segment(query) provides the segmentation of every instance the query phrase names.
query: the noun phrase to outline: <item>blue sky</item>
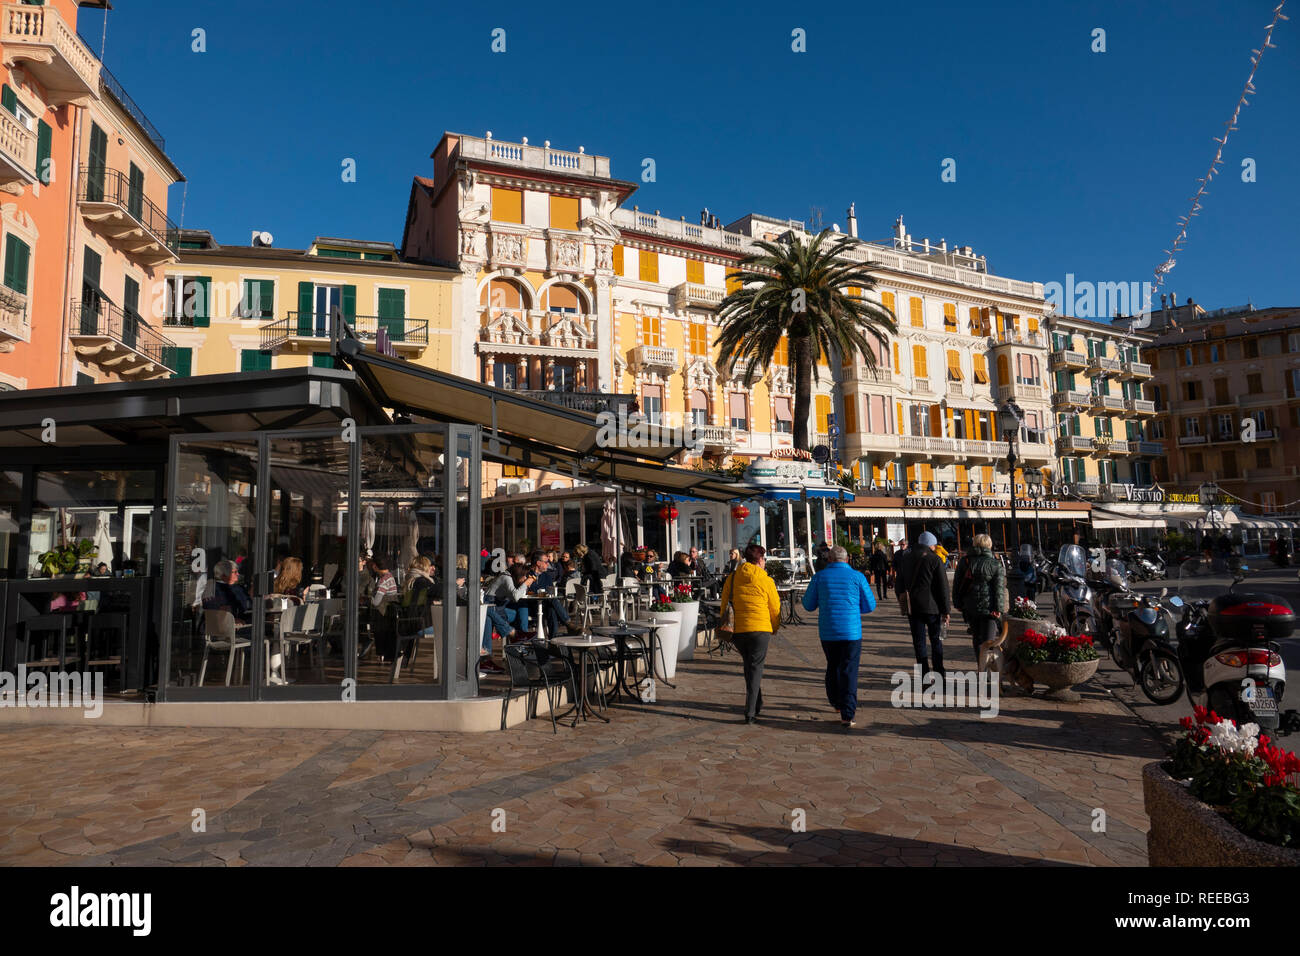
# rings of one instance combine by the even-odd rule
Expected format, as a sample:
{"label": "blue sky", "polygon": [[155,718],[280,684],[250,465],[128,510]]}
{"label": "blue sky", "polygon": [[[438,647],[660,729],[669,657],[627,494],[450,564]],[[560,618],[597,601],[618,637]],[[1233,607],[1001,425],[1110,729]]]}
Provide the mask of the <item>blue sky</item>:
{"label": "blue sky", "polygon": [[[301,247],[316,234],[399,241],[412,175],[431,175],[430,152],[444,130],[552,145],[611,156],[615,177],[638,180],[645,156],[656,159],[657,182],[641,184],[631,203],[694,220],[704,205],[727,223],[751,211],[804,220],[819,206],[829,226],[855,201],[861,236],[884,239],[901,213],[912,235],[973,246],[998,274],[1034,281],[1141,282],[1162,261],[1244,82],[1277,0],[952,3],[811,5],[786,3],[493,4],[489,12],[466,4],[315,2],[304,4],[222,0],[168,4],[121,1],[109,16],[105,61],[166,138],[169,153],[189,179],[183,225],[210,229],[221,243],[246,244],[253,228],[270,230],[279,246]],[[1256,89],[1166,288],[1209,306],[1294,304],[1299,208],[1300,8],[1279,25],[1256,79]],[[102,14],[84,9],[79,30],[99,47]],[[490,52],[491,30],[506,29],[506,53]],[[341,182],[343,159],[357,160],[357,183]],[[1241,182],[1242,158],[1256,160],[1257,182]],[[956,159],[957,182],[940,182],[941,162]],[[1090,51],[1095,27],[1106,29],[1107,53]],[[807,53],[790,51],[794,28],[806,30]],[[206,30],[207,53],[190,50],[194,28]],[[180,188],[171,199],[172,219],[182,220]]]}

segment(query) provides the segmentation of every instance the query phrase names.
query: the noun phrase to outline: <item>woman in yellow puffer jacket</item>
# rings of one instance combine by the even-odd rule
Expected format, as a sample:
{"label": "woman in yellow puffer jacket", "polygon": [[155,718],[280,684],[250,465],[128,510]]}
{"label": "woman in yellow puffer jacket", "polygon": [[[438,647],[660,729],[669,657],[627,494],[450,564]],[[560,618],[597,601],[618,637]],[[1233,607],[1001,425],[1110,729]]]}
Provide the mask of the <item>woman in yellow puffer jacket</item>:
{"label": "woman in yellow puffer jacket", "polygon": [[761,681],[765,659],[771,637],[779,625],[780,599],[774,582],[765,570],[765,550],[761,545],[752,544],[744,550],[745,561],[725,580],[721,595],[721,613],[725,617],[728,604],[734,609],[734,644],[742,656],[746,685],[745,723],[754,724],[762,706]]}

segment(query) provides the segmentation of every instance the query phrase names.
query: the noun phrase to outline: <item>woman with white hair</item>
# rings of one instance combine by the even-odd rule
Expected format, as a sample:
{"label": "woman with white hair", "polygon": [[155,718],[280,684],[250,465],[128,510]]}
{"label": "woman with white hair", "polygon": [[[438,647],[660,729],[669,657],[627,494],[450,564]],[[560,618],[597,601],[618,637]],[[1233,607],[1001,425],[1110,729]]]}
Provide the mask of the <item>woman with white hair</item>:
{"label": "woman with white hair", "polygon": [[1009,606],[1005,567],[993,553],[991,537],[986,533],[974,536],[972,548],[959,564],[954,577],[953,602],[961,610],[971,636],[977,662],[982,644],[996,637]]}

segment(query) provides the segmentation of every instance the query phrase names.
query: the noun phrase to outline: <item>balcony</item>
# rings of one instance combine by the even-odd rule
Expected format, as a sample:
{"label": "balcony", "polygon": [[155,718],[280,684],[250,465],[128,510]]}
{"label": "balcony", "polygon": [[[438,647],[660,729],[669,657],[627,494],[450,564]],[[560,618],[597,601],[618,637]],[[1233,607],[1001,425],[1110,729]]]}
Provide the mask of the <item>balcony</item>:
{"label": "balcony", "polygon": [[859,361],[848,367],[847,375],[848,379],[856,379],[864,383],[881,384],[890,384],[894,378],[891,370],[883,366],[868,368],[863,362]]}
{"label": "balcony", "polygon": [[846,436],[845,442],[846,447],[851,453],[854,448],[859,448],[864,455],[873,452],[885,452],[892,455],[900,450],[900,436],[892,434],[883,434],[856,432]]}
{"label": "balcony", "polygon": [[[631,367],[636,370],[651,369],[671,372],[679,369],[677,349],[642,345],[632,349],[630,360]],[[737,363],[736,371],[739,376],[744,374],[740,369],[740,363]],[[748,363],[744,363],[747,371]]]}
{"label": "balcony", "polygon": [[0,353],[11,352],[16,342],[29,343],[31,336],[31,323],[29,314],[27,296],[5,286],[0,286]]}
{"label": "balcony", "polygon": [[1122,363],[1119,359],[1096,356],[1088,357],[1086,369],[1086,374],[1090,376],[1116,377],[1120,376]]}
{"label": "balcony", "polygon": [[1120,372],[1121,378],[1127,378],[1143,380],[1152,378],[1152,369],[1150,365],[1145,363],[1124,360],[1121,364],[1121,368]]}
{"label": "balcony", "polygon": [[0,109],[0,190],[21,196],[22,187],[36,183],[36,135],[21,123],[7,109]]}
{"label": "balcony", "polygon": [[716,310],[726,295],[725,291],[696,283],[684,282],[673,288],[673,293],[677,308],[690,307]]}
{"label": "balcony", "polygon": [[1022,441],[1017,442],[1018,455],[1024,461],[1050,461],[1053,456],[1051,445],[1045,442]]}
{"label": "balcony", "polygon": [[1124,400],[1124,409],[1127,415],[1140,417],[1147,416],[1153,416],[1156,412],[1154,401],[1142,399],[1136,399],[1130,398]]}
{"label": "balcony", "polygon": [[988,345],[991,349],[1004,345],[1019,345],[1031,347],[1042,347],[1046,345],[1046,340],[1042,333],[1016,330],[998,330],[995,336],[990,337]]}
{"label": "balcony", "polygon": [[731,453],[737,446],[737,438],[736,429],[724,426],[698,425],[693,427],[696,445],[702,448],[705,453]]}
{"label": "balcony", "polygon": [[1124,400],[1117,395],[1101,395],[1093,393],[1091,402],[1088,407],[1094,411],[1106,414],[1124,411]]}
{"label": "balcony", "polygon": [[1059,407],[1063,406],[1074,407],[1082,409],[1090,406],[1092,399],[1090,392],[1079,390],[1070,390],[1066,391],[1057,391],[1052,394],[1052,404]]}
{"label": "balcony", "polygon": [[1133,443],[1135,447],[1135,454],[1142,456],[1162,456],[1166,453],[1164,443],[1159,441],[1140,440]]}
{"label": "balcony", "polygon": [[1101,486],[1099,482],[1093,481],[1082,481],[1072,484],[1073,492],[1081,497],[1094,498],[1099,495]]}
{"label": "balcony", "polygon": [[142,264],[151,267],[166,263],[179,261],[179,230],[160,208],[144,196],[142,188],[133,188],[128,176],[119,171],[101,167],[81,167],[78,194],[78,205],[90,228],[114,243],[126,254]]}
{"label": "balcony", "polygon": [[1078,453],[1090,453],[1094,447],[1094,439],[1090,437],[1070,435],[1057,439],[1058,455],[1068,455]]}
{"label": "balcony", "polygon": [[969,458],[976,458],[992,460],[1000,460],[1006,458],[1010,447],[1006,441],[990,441],[974,439],[960,439],[961,451]]}
{"label": "balcony", "polygon": [[1280,431],[1272,428],[1257,429],[1255,435],[1256,442],[1272,441],[1280,439]]}
{"label": "balcony", "polygon": [[554,390],[519,390],[514,393],[525,398],[548,403],[575,410],[596,413],[608,412],[616,413],[620,407],[628,407],[636,398],[631,394],[616,394],[552,389]]}
{"label": "balcony", "polygon": [[77,355],[85,362],[96,366],[125,380],[142,380],[168,377],[174,371],[165,364],[165,351],[175,347],[172,342],[157,332],[136,315],[122,310],[103,301],[91,303],[76,301],[70,305],[70,340]]}
{"label": "balcony", "polygon": [[486,138],[462,136],[456,148],[457,158],[464,160],[473,159],[497,164],[558,174],[577,175],[602,179],[610,179],[610,158],[590,154],[553,149],[548,146],[534,146],[523,143],[518,144]]}
{"label": "balcony", "polygon": [[1011,384],[998,386],[996,390],[997,401],[1002,402],[1009,400],[1028,400],[1041,401],[1046,398],[1046,389],[1040,384],[1029,384],[1017,382]]}
{"label": "balcony", "polygon": [[54,7],[23,4],[6,4],[0,10],[0,46],[3,50],[3,63],[8,68],[23,67],[46,91],[46,105],[57,108],[69,103],[85,107],[98,98],[100,86],[100,63]]}
{"label": "balcony", "polygon": [[[330,317],[323,313],[308,313],[288,312],[287,318],[269,323],[261,327],[261,350],[275,352],[311,351],[328,346],[331,340]],[[376,344],[380,330],[386,333],[387,340],[398,352],[421,353],[428,345],[428,321],[415,319],[381,318],[373,316],[357,316],[346,320],[356,337],[364,342]]]}
{"label": "balcony", "polygon": [[965,397],[965,391],[963,381],[949,381],[947,384],[947,393],[948,397],[961,398]]}
{"label": "balcony", "polygon": [[1081,370],[1085,368],[1087,363],[1087,358],[1083,353],[1072,350],[1058,350],[1050,353],[1049,364],[1050,369],[1076,369]]}
{"label": "balcony", "polygon": [[1182,435],[1178,436],[1177,443],[1179,447],[1195,445],[1200,445],[1207,444],[1208,440],[1207,435]]}
{"label": "balcony", "polygon": [[928,395],[932,393],[930,380],[927,378],[914,378],[912,392],[913,394]]}
{"label": "balcony", "polygon": [[1240,441],[1240,434],[1233,430],[1220,430],[1207,436],[1208,443],[1213,444],[1234,444]]}
{"label": "balcony", "polygon": [[1131,448],[1130,442],[1124,439],[1118,439],[1107,436],[1100,436],[1094,439],[1093,453],[1099,457],[1106,457],[1110,455],[1129,455]]}
{"label": "balcony", "polygon": [[482,312],[477,351],[481,354],[500,352],[516,355],[562,355],[584,358],[594,358],[596,346],[596,323],[593,315],[517,309],[491,308]]}

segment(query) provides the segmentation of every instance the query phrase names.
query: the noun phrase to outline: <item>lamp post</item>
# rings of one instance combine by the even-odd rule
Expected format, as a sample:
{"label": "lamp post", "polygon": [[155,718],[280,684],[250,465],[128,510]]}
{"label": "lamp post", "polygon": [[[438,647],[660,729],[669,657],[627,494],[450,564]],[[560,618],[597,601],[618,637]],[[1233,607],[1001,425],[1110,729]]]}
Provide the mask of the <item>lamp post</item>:
{"label": "lamp post", "polygon": [[1012,554],[1018,555],[1020,547],[1020,539],[1016,509],[1015,466],[1017,459],[1015,448],[1019,431],[1024,419],[1023,411],[1014,402],[1009,400],[998,411],[1000,427],[1008,443],[1008,453],[1007,457],[1010,493],[1010,506],[1013,536]]}
{"label": "lamp post", "polygon": [[1042,549],[1041,534],[1041,526],[1039,518],[1039,502],[1044,493],[1043,475],[1037,470],[1026,474],[1026,480],[1027,490],[1034,506],[1035,528],[1035,538],[1037,550],[1041,553]]}

